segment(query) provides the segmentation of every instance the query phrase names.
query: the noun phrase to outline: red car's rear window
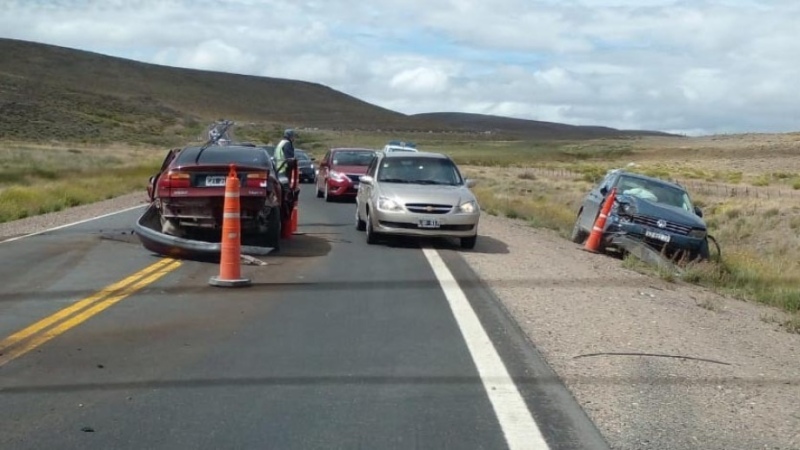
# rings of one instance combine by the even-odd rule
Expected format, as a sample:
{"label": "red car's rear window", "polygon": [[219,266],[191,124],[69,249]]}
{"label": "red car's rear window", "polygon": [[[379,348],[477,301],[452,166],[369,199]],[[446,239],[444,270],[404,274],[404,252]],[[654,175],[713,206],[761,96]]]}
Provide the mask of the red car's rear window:
{"label": "red car's rear window", "polygon": [[202,165],[220,165],[235,164],[264,167],[271,167],[270,160],[266,150],[258,147],[211,146],[203,150],[198,161],[196,159],[200,149],[199,147],[189,147],[180,152],[176,162],[179,165],[192,165],[196,163]]}

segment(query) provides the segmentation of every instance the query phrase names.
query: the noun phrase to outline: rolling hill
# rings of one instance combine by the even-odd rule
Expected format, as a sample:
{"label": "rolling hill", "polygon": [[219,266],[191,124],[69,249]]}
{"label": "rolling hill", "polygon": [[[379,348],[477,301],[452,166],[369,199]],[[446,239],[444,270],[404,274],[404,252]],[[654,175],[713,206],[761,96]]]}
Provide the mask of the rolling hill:
{"label": "rolling hill", "polygon": [[467,130],[475,132],[490,132],[503,135],[511,135],[533,139],[584,139],[643,136],[648,135],[673,136],[669,134],[651,131],[621,130],[607,127],[595,126],[580,126],[557,123],[469,113],[445,112],[417,114],[412,116],[433,123],[438,123],[458,129]]}
{"label": "rolling hill", "polygon": [[208,121],[223,117],[241,122],[341,130],[452,131],[481,133],[491,130],[501,134],[548,139],[572,139],[629,136],[655,133],[622,131],[600,127],[582,127],[474,114],[444,113],[406,115],[377,106],[320,84],[291,80],[161,66],[51,45],[0,38],[0,139],[33,140],[156,142],[175,141],[199,135]]}

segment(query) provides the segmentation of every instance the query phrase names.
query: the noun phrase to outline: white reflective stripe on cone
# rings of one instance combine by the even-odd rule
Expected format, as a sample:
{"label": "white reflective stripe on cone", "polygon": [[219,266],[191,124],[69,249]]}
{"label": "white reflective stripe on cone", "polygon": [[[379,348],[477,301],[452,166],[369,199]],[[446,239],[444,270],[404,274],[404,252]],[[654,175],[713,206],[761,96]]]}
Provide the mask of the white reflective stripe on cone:
{"label": "white reflective stripe on cone", "polygon": [[240,213],[236,212],[226,212],[223,214],[223,218],[226,219],[236,219],[240,218]]}
{"label": "white reflective stripe on cone", "polygon": [[238,192],[234,192],[232,193],[226,192],[225,195],[226,198],[236,198],[240,197],[239,193]]}

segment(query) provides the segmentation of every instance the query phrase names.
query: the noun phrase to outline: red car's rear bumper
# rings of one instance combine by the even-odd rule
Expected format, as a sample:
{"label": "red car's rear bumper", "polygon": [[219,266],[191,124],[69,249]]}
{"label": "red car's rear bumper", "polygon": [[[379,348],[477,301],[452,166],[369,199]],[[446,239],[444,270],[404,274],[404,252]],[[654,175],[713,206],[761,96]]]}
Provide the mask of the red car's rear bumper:
{"label": "red car's rear bumper", "polygon": [[[160,200],[160,211],[163,218],[176,221],[179,226],[215,229],[221,228],[223,215],[224,197],[171,197]],[[265,197],[249,197],[241,196],[240,200],[241,216],[241,226],[242,230],[248,230],[257,226],[259,214],[263,214],[269,208]]]}

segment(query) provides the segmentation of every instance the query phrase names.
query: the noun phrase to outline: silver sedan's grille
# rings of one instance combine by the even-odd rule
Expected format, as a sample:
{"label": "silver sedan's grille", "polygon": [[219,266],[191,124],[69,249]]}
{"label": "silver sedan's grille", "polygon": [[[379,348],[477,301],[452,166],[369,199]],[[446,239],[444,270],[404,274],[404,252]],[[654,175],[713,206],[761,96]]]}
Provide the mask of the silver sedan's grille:
{"label": "silver sedan's grille", "polygon": [[670,232],[681,235],[687,235],[691,231],[691,227],[678,224],[672,222],[664,221],[662,223],[663,227],[658,225],[661,219],[648,216],[640,215],[633,216],[633,222],[639,224],[648,226],[653,228],[664,229]]}
{"label": "silver sedan's grille", "polygon": [[408,211],[416,213],[435,214],[447,214],[453,209],[452,205],[439,204],[419,203],[408,203],[405,205]]}

